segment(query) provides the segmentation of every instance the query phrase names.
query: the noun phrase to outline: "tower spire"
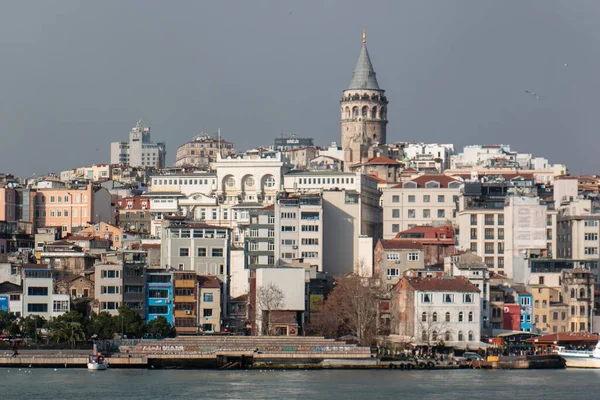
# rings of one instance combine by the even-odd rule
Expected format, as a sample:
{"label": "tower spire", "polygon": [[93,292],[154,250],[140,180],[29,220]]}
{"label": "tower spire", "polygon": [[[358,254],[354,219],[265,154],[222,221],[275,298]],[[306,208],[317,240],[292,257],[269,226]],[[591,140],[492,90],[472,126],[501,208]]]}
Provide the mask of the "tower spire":
{"label": "tower spire", "polygon": [[366,28],[363,28],[362,39],[362,47],[360,52],[358,61],[355,67],[350,84],[348,89],[371,89],[378,90],[380,89],[376,78],[376,74],[373,68],[366,45]]}
{"label": "tower spire", "polygon": [[362,36],[362,43],[366,43],[366,29],[364,26]]}

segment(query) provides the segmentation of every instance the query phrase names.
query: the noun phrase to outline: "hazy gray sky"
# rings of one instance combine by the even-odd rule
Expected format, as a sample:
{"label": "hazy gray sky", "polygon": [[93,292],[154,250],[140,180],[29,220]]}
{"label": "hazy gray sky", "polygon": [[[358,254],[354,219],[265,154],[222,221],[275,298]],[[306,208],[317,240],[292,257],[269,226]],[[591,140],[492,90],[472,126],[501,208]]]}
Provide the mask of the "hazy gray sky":
{"label": "hazy gray sky", "polygon": [[[168,163],[173,163],[176,147],[202,131],[215,132],[220,126],[223,138],[234,141],[239,150],[270,142],[282,132],[314,137],[321,146],[339,139],[339,99],[349,80],[360,50],[362,26],[367,26],[369,50],[381,87],[388,91],[388,142],[399,140],[454,143],[457,148],[467,144],[510,143],[514,149],[549,158],[552,163],[566,163],[573,174],[598,172],[600,105],[598,100],[600,61],[600,1],[484,1],[417,1],[184,1],[3,1],[0,16],[0,171],[25,175],[55,171],[109,161],[109,142],[125,139],[138,118],[151,127],[153,140],[168,142]],[[537,92],[539,100],[525,94],[525,89]]]}

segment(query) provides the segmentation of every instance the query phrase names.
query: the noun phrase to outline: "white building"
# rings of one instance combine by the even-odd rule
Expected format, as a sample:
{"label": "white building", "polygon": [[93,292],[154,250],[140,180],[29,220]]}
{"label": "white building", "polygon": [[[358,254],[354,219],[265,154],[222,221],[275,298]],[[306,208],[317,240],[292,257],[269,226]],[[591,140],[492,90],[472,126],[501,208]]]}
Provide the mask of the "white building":
{"label": "white building", "polygon": [[296,259],[303,259],[304,262],[317,267],[318,272],[323,272],[323,209],[322,198],[320,194],[314,195],[292,195],[279,197],[275,204],[275,227],[274,254],[278,265],[284,265]]}
{"label": "white building", "polygon": [[384,239],[394,238],[397,233],[419,225],[445,224],[450,223],[456,226],[456,206],[463,182],[445,175],[422,175],[414,179],[402,183],[392,188],[383,189],[383,235]]}
{"label": "white building", "polygon": [[420,143],[409,143],[404,146],[405,161],[410,164],[417,163],[418,161],[427,159],[431,161],[435,160],[439,160],[440,172],[448,168],[450,164],[450,158],[454,153],[454,144]]}
{"label": "white building", "polygon": [[391,332],[402,340],[421,345],[436,345],[443,341],[447,346],[476,348],[480,341],[481,319],[481,307],[480,290],[464,278],[443,276],[434,278],[402,278],[394,288],[392,294],[392,317]]}
{"label": "white building", "polygon": [[151,141],[150,128],[141,126],[141,121],[139,121],[129,134],[129,140],[126,142],[111,142],[111,164],[126,165],[133,167],[146,167],[165,168],[166,147],[165,143],[154,143]]}
{"label": "white building", "polygon": [[95,285],[95,298],[98,303],[98,312],[106,312],[112,315],[118,315],[118,308],[122,305],[123,299],[123,263],[116,263],[108,262],[95,265]]}
{"label": "white building", "polygon": [[31,265],[27,268],[23,269],[23,292],[22,303],[23,309],[22,316],[26,317],[30,315],[38,315],[46,319],[50,319],[69,311],[70,307],[70,299],[69,295],[53,294],[53,285],[52,270],[41,267],[35,268]]}
{"label": "white building", "polygon": [[167,175],[161,175],[153,176],[151,182],[149,189],[150,192],[179,192],[187,196],[198,194],[210,195],[217,190],[217,178],[216,174],[198,171],[196,172]]}

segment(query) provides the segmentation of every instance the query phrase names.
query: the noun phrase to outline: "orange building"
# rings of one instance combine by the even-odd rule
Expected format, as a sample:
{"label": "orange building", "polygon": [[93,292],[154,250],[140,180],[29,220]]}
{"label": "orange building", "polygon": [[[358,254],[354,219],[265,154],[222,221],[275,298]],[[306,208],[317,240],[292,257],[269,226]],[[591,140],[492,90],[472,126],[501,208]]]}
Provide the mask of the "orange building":
{"label": "orange building", "polygon": [[16,193],[15,189],[0,185],[0,221],[4,221],[11,222],[16,220]]}
{"label": "orange building", "polygon": [[93,224],[78,232],[79,236],[95,237],[100,239],[104,239],[110,241],[115,249],[122,249],[123,233],[123,229],[113,225],[103,222],[98,222],[100,223]]}
{"label": "orange building", "polygon": [[112,211],[110,193],[104,188],[94,188],[90,185],[75,185],[58,187],[38,188],[35,194],[35,208],[34,219],[37,227],[54,226],[62,227],[63,236],[69,233],[74,233],[94,222],[105,221],[113,222],[114,218]]}

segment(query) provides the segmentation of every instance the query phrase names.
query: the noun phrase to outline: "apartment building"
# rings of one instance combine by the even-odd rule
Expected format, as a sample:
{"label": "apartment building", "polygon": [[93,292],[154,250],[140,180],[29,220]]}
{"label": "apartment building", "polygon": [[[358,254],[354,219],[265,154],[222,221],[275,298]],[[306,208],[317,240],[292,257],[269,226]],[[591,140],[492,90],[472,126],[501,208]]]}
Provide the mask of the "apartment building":
{"label": "apartment building", "polygon": [[403,182],[396,186],[383,190],[383,233],[384,239],[389,239],[394,237],[401,231],[407,230],[419,225],[446,224],[456,225],[456,206],[463,183],[459,180],[445,175],[422,175],[411,180]]}
{"label": "apartment building", "polygon": [[483,258],[485,264],[493,271],[515,279],[519,282],[524,282],[528,258],[546,256],[553,253],[556,231],[554,227],[556,216],[552,202],[547,202],[537,196],[531,181],[519,181],[520,187],[516,188],[510,183],[467,183],[459,199],[458,223],[460,228],[459,249],[470,251]]}
{"label": "apartment building", "polygon": [[150,127],[143,127],[140,120],[129,134],[129,140],[126,142],[112,142],[110,146],[111,160],[111,164],[122,165],[134,167],[142,167],[165,168],[166,146],[164,142],[156,143],[151,141]]}
{"label": "apartment building", "polygon": [[215,276],[198,276],[197,280],[198,290],[198,317],[200,322],[198,323],[201,333],[212,333],[221,331],[222,310],[221,309],[221,283]]}
{"label": "apartment building", "polygon": [[53,282],[52,271],[42,264],[29,264],[22,269],[23,279],[23,292],[22,303],[23,309],[22,316],[37,315],[49,319],[56,317],[70,310],[70,299],[68,294],[55,294]]}
{"label": "apartment building", "polygon": [[146,270],[145,297],[145,313],[146,321],[149,322],[160,316],[164,317],[170,324],[174,325],[174,317],[176,304],[174,300],[175,298],[174,277],[173,273],[163,270],[158,269],[156,270]]}
{"label": "apartment building", "polygon": [[78,236],[83,236],[94,237],[106,240],[110,242],[111,246],[114,250],[118,250],[122,248],[122,245],[124,233],[122,229],[117,226],[110,224],[106,222],[97,222],[85,228],[78,232]]}
{"label": "apartment building", "polygon": [[219,136],[215,137],[205,133],[200,133],[190,141],[182,145],[177,148],[176,156],[174,166],[200,166],[209,167],[211,163],[216,161],[218,153],[225,157],[233,156],[236,154],[234,144],[223,139]]}
{"label": "apartment building", "polygon": [[[285,194],[278,197],[275,203],[274,253],[277,265],[284,265],[296,259],[301,259],[306,263],[316,266],[320,273],[323,269],[323,205],[322,196],[318,193],[313,194]],[[250,232],[251,237],[255,232]]]}
{"label": "apartment building", "polygon": [[227,316],[227,299],[229,298],[231,233],[230,229],[176,219],[163,221],[161,248],[161,265],[171,267],[179,271],[192,271],[199,275],[206,276],[216,276],[223,284],[223,291],[225,300],[224,307],[224,315]]}
{"label": "apartment building", "polygon": [[152,176],[150,188],[150,192],[178,192],[188,196],[199,194],[209,195],[217,190],[217,174],[201,171],[194,171],[196,172],[159,175]]}
{"label": "apartment building", "polygon": [[561,202],[557,219],[558,236],[557,245],[558,257],[562,258],[585,259],[596,259],[600,258],[599,247],[600,249],[600,203],[590,199],[576,198],[566,202]]}
{"label": "apartment building", "polygon": [[10,187],[13,185],[0,184],[0,221],[4,221],[11,222],[17,220],[17,192],[14,187]]}
{"label": "apartment building", "polygon": [[146,257],[146,252],[137,250],[125,250],[122,252],[118,253],[118,258],[122,260],[123,266],[123,305],[128,307],[143,318],[146,316],[146,272],[147,268]]}
{"label": "apartment building", "polygon": [[71,185],[42,188],[38,188],[32,199],[34,203],[34,215],[36,227],[62,227],[63,235],[76,232],[92,223],[105,222],[114,222],[114,217],[110,194],[105,188],[95,188],[90,185]]}
{"label": "apartment building", "polygon": [[123,262],[116,262],[108,261],[95,265],[94,279],[95,283],[95,296],[97,303],[97,312],[107,312],[114,316],[118,315],[118,310],[123,304]]}
{"label": "apartment building", "polygon": [[147,198],[143,198],[140,196],[134,196],[132,197],[126,197],[119,201],[119,207],[117,221],[117,226],[125,232],[126,232],[143,236],[150,236],[152,216],[150,210],[150,200]]}
{"label": "apartment building", "polygon": [[173,273],[173,315],[174,325],[178,334],[196,334],[199,332],[198,321],[198,293],[197,274],[193,271],[178,271]]}
{"label": "apartment building", "polygon": [[401,277],[411,270],[423,270],[425,267],[424,258],[423,245],[408,239],[392,239],[390,240],[379,240],[374,251],[374,269],[373,276],[380,280],[390,289],[397,284]]}
{"label": "apartment building", "polygon": [[276,234],[275,229],[275,205],[270,205],[263,208],[250,211],[250,221],[245,239],[244,249],[245,269],[254,269],[260,267],[270,267],[275,266],[275,238]]}

